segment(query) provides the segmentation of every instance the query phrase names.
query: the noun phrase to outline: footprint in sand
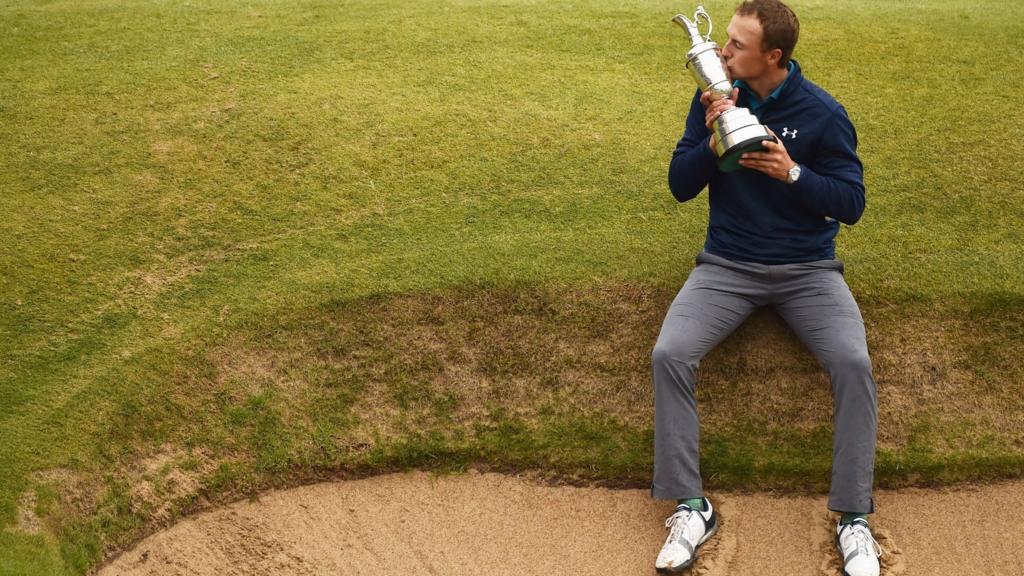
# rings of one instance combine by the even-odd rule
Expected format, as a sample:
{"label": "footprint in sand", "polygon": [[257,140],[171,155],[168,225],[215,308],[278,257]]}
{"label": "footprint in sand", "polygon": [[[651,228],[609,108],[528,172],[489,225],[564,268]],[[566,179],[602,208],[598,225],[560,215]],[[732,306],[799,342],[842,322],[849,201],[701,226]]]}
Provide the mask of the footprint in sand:
{"label": "footprint in sand", "polygon": [[733,505],[728,496],[720,496],[715,499],[717,507],[719,530],[701,549],[692,573],[696,576],[727,576],[735,554],[737,545],[736,532],[729,529],[730,520],[736,512]]}
{"label": "footprint in sand", "polygon": [[[822,514],[819,531],[821,544],[819,550],[822,560],[820,568],[821,576],[836,576],[842,574],[842,561],[835,547],[835,528],[838,517],[835,513]],[[890,531],[883,526],[872,525],[872,532],[882,551],[880,559],[880,576],[899,576],[905,574],[905,564],[903,556]]]}

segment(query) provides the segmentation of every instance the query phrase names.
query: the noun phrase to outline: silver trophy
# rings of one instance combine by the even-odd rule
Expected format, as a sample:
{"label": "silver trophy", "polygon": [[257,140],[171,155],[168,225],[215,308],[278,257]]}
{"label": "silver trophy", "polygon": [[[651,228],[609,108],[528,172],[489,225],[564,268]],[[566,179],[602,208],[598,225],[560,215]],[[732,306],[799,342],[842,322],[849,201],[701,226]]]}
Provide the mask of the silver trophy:
{"label": "silver trophy", "polygon": [[[686,65],[696,80],[701,92],[711,89],[711,101],[730,97],[733,87],[726,74],[717,44],[710,39],[712,27],[711,19],[702,6],[698,6],[692,21],[680,13],[672,19],[688,32],[692,45],[686,56]],[[715,149],[718,156],[718,165],[721,170],[729,172],[742,168],[737,162],[743,153],[764,150],[762,142],[775,139],[747,108],[733,106],[725,110],[713,122]],[[707,22],[707,34],[701,35],[697,25],[699,18]]]}

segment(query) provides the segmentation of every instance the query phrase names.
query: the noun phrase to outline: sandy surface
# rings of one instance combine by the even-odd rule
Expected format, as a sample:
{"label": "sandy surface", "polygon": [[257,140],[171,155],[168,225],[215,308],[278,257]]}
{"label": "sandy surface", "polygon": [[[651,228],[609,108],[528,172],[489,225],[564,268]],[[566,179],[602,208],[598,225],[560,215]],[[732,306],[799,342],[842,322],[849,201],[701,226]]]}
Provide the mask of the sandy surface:
{"label": "sandy surface", "polygon": [[[256,502],[241,502],[192,517],[145,540],[100,570],[99,575],[390,575],[394,574],[473,575],[569,575],[573,574],[654,575],[653,561],[666,535],[663,522],[673,507],[670,502],[650,500],[647,491],[544,486],[516,477],[474,473],[453,477],[433,477],[424,473],[396,474],[354,481],[321,484],[265,494]],[[1023,575],[1024,563],[1024,481],[946,491],[910,490],[876,492],[877,513],[870,518],[877,538],[885,550],[882,573],[915,576],[952,575]],[[839,559],[831,545],[832,524],[823,497],[728,494],[710,494],[721,514],[722,529],[703,547],[692,573],[704,576],[781,575],[839,575]]]}

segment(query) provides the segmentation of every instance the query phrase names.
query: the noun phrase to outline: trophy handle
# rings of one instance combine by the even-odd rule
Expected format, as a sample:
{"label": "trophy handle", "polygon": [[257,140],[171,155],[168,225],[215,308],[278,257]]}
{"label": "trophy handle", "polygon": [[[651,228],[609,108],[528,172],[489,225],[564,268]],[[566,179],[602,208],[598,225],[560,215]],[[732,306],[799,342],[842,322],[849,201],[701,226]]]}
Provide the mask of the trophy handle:
{"label": "trophy handle", "polygon": [[702,5],[699,5],[694,15],[694,21],[695,25],[697,24],[699,19],[703,19],[708,25],[707,32],[704,36],[704,41],[711,41],[712,23],[711,18]]}

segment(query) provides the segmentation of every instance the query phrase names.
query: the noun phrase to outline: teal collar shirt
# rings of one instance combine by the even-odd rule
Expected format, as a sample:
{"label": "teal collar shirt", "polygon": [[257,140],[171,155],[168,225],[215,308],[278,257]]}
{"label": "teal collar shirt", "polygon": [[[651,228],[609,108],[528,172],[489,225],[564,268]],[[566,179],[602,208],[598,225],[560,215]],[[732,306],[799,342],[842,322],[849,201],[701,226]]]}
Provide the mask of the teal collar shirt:
{"label": "teal collar shirt", "polygon": [[786,79],[764,100],[760,100],[758,96],[749,86],[745,81],[741,80],[734,81],[733,86],[744,92],[746,96],[746,105],[756,117],[761,118],[760,112],[773,103],[777,101],[787,84],[794,68],[794,62],[791,60],[788,64]]}

